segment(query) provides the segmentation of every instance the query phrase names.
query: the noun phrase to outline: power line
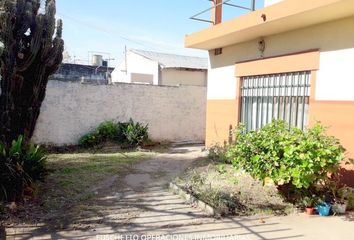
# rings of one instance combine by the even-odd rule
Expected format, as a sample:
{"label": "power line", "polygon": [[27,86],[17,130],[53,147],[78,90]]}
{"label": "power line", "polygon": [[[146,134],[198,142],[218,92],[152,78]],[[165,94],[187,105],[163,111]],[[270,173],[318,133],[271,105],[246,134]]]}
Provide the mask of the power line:
{"label": "power line", "polygon": [[145,44],[147,43],[142,43],[142,41],[135,40],[128,37],[122,35],[115,30],[113,29],[109,29],[86,22],[72,17],[62,13],[56,13],[60,16],[64,17],[73,21],[77,23],[85,26],[95,30],[103,32],[109,35],[115,34],[117,36],[122,39],[136,44],[141,46],[149,48],[151,50],[155,50],[159,51],[163,50],[161,47],[157,48],[151,45]]}

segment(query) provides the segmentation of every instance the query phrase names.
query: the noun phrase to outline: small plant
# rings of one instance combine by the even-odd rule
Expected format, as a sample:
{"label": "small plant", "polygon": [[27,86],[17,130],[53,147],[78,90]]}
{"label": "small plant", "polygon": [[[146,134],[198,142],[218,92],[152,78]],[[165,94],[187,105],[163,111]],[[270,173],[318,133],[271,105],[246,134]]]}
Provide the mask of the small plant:
{"label": "small plant", "polygon": [[32,144],[28,145],[25,144],[22,136],[19,136],[18,139],[13,141],[9,149],[6,149],[4,145],[0,143],[0,200],[6,200],[13,201],[22,199],[24,189],[31,186],[32,183],[39,180],[44,180],[47,172],[46,167],[46,159],[44,154],[41,150],[40,147]]}
{"label": "small plant", "polygon": [[131,119],[127,125],[125,131],[124,129],[124,134],[129,145],[136,146],[140,145],[145,142],[148,138],[148,125],[145,125],[145,126],[138,122],[135,122]]}
{"label": "small plant", "polygon": [[302,200],[302,203],[305,208],[310,208],[314,207],[315,199],[309,196],[305,196]]}
{"label": "small plant", "polygon": [[79,145],[85,147],[85,148],[92,147],[104,142],[115,139],[118,134],[119,129],[117,124],[112,121],[106,121],[102,123],[92,132],[87,134],[86,134],[81,137],[79,141]]}
{"label": "small plant", "polygon": [[347,210],[354,210],[354,191],[351,187],[350,190],[349,188],[350,192],[347,197]]}
{"label": "small plant", "polygon": [[115,136],[114,137],[114,141],[120,143],[125,143],[126,141],[126,137],[125,133],[127,128],[129,124],[129,122],[118,122],[117,125],[117,132]]}
{"label": "small plant", "polygon": [[110,141],[115,142],[119,144],[131,146],[138,146],[142,144],[148,140],[148,127],[146,124],[145,126],[138,122],[134,122],[131,118],[129,122],[120,122],[116,123],[112,121],[106,121],[100,124],[95,130],[90,133],[86,134],[81,137],[79,141],[79,145],[86,148],[93,147],[105,142]]}
{"label": "small plant", "polygon": [[89,133],[82,136],[79,141],[79,145],[86,148],[92,147],[101,143],[101,139],[99,138],[97,133],[95,132],[91,132],[93,133]]}
{"label": "small plant", "polygon": [[221,174],[225,174],[227,172],[226,167],[224,164],[222,164],[218,166],[218,172]]}
{"label": "small plant", "polygon": [[45,153],[42,150],[39,145],[30,144],[24,151],[23,154],[24,154],[23,159],[23,168],[26,174],[30,176],[31,180],[38,181],[36,180],[43,181],[47,175],[47,171],[46,167],[47,165]]}
{"label": "small plant", "polygon": [[118,133],[118,124],[117,124],[112,121],[106,121],[100,124],[99,125],[96,130],[96,134],[101,141],[105,141],[115,139]]}
{"label": "small plant", "polygon": [[352,190],[349,188],[345,186],[340,188],[332,190],[333,197],[332,210],[335,214],[344,214],[346,211],[348,207],[348,203],[349,203],[353,194]]}
{"label": "small plant", "polygon": [[216,144],[212,146],[208,149],[208,158],[214,161],[218,162],[227,163],[231,163],[229,157],[228,159],[226,155],[227,147],[228,146],[223,146],[219,144]]}

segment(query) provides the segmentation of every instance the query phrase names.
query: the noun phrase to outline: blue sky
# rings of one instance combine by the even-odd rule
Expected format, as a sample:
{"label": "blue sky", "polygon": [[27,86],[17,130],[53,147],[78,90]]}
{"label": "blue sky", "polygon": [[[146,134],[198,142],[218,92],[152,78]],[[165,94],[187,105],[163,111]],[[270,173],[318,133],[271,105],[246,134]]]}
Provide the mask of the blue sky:
{"label": "blue sky", "polygon": [[[77,62],[83,63],[87,63],[90,51],[99,52],[110,53],[110,57],[116,59],[110,63],[114,65],[121,60],[124,50],[125,45],[129,48],[135,48],[163,52],[189,55],[204,56],[208,56],[205,51],[186,49],[183,47],[185,34],[191,33],[209,27],[208,23],[195,21],[188,19],[193,15],[211,6],[209,0],[107,0],[57,0],[57,16],[63,20],[64,24],[63,36],[65,41],[66,49]],[[234,17],[245,12],[228,6],[224,7],[226,19]],[[250,6],[250,0],[234,0],[230,3],[240,4],[246,6]],[[263,0],[257,0],[257,8],[263,6]],[[209,18],[209,12],[199,17]]]}

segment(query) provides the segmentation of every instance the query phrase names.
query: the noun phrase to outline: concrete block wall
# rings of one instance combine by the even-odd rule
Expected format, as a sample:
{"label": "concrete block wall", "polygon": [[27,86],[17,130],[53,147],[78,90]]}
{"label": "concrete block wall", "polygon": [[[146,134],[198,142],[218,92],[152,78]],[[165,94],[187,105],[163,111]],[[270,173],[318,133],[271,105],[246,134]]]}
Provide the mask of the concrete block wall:
{"label": "concrete block wall", "polygon": [[45,144],[62,145],[76,144],[81,136],[95,128],[98,124],[106,120],[127,121],[131,118],[135,121],[138,121],[149,125],[149,131],[151,139],[159,141],[170,141],[174,142],[185,141],[204,141],[205,136],[206,108],[206,88],[198,86],[181,86],[177,87],[129,84],[121,83],[113,85],[100,85],[82,84],[75,82],[65,82],[52,80],[48,83],[46,96],[43,103],[33,139],[37,143]]}

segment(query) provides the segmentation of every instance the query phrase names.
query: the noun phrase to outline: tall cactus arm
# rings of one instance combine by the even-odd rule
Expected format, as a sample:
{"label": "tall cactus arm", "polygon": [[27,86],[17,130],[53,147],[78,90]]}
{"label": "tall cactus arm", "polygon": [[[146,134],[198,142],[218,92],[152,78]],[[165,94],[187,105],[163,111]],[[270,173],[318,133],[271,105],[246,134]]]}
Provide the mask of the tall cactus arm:
{"label": "tall cactus arm", "polygon": [[[41,0],[0,0],[0,40],[4,45],[3,54],[0,53],[0,72],[1,78],[0,85],[1,89],[0,94],[0,141],[3,141],[6,145],[10,145],[12,140],[19,135],[24,135],[26,142],[30,139],[33,134],[35,124],[40,112],[40,107],[45,95],[46,86],[50,75],[56,71],[62,60],[62,55],[64,44],[62,37],[62,23],[59,21],[56,28],[55,19],[55,0],[46,0],[44,11],[39,11],[41,4]],[[56,37],[52,37],[56,31]]]}

